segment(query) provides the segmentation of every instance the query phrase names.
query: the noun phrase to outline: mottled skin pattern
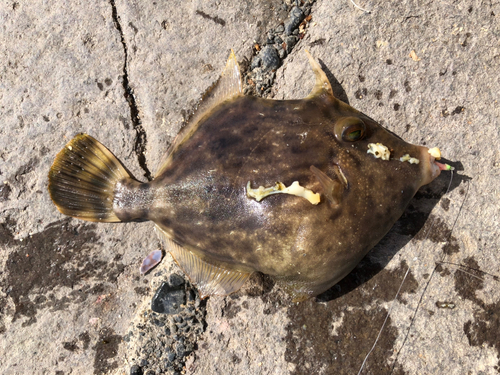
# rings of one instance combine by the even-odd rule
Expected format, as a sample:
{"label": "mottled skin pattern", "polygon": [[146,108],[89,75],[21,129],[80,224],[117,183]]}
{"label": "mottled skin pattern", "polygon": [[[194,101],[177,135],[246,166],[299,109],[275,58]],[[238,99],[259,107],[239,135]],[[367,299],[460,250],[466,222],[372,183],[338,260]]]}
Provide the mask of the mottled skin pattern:
{"label": "mottled skin pattern", "polygon": [[[180,146],[152,182],[145,184],[124,180],[115,189],[115,212],[121,220],[140,219],[152,220],[169,234],[174,241],[212,264],[239,271],[259,271],[272,276],[296,297],[315,295],[327,289],[348,274],[375,244],[383,237],[402,214],[407,204],[421,185],[431,181],[430,163],[426,148],[408,144],[353,108],[326,94],[303,100],[279,101],[240,96],[217,107],[201,122],[196,132]],[[321,195],[321,201],[316,207],[304,198],[283,194],[272,195],[259,202],[246,196],[246,185],[249,180],[253,188],[273,186],[278,180],[288,186],[295,181]],[[310,169],[311,164],[338,182],[333,166],[338,165],[348,181],[348,186],[342,192],[340,204],[336,206],[326,201],[322,186]],[[339,119],[352,116],[361,118],[367,127],[364,137],[356,142],[344,142],[334,126]],[[367,153],[368,143],[382,143],[391,150],[391,160],[383,161]],[[398,161],[405,153],[422,160],[418,165]]]}

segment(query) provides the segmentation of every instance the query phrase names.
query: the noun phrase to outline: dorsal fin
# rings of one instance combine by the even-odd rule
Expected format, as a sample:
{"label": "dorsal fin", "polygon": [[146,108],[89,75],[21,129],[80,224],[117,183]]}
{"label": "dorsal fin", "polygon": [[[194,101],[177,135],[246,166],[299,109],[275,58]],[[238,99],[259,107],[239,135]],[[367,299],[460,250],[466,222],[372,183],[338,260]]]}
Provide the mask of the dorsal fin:
{"label": "dorsal fin", "polygon": [[317,179],[320,183],[323,189],[323,193],[333,207],[338,206],[341,202],[342,197],[342,193],[344,190],[344,185],[340,181],[331,179],[330,177],[320,170],[311,164],[310,169],[314,174]]}
{"label": "dorsal fin", "polygon": [[313,98],[322,95],[326,94],[332,97],[334,96],[333,93],[332,88],[328,79],[326,75],[319,64],[311,55],[308,50],[304,50],[307,56],[312,69],[315,76],[315,84],[313,88],[307,98]]}
{"label": "dorsal fin", "polygon": [[201,299],[214,295],[225,296],[230,294],[239,290],[250,276],[252,272],[242,272],[233,270],[212,264],[208,262],[192,252],[179,245],[170,238],[167,233],[157,226],[157,230],[160,234],[160,237],[165,241],[166,247],[178,265],[189,278],[192,284],[196,286]]}
{"label": "dorsal fin", "polygon": [[169,150],[160,164],[158,170],[155,175],[159,175],[168,163],[172,154],[184,141],[190,137],[197,128],[200,121],[212,111],[216,107],[223,102],[234,98],[243,94],[241,75],[239,65],[233,50],[232,51],[227,61],[226,65],[219,78],[203,95],[193,115],[185,126],[176,137]]}

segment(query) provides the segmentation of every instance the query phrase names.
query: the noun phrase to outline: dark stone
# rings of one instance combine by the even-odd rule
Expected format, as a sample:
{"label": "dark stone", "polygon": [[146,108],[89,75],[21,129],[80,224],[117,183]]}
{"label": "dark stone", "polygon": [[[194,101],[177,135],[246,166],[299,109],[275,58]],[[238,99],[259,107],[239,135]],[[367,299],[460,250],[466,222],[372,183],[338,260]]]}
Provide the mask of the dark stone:
{"label": "dark stone", "polygon": [[159,327],[161,327],[165,325],[165,323],[164,322],[157,319],[153,319],[152,322],[155,325]]}
{"label": "dark stone", "polygon": [[301,9],[297,7],[294,7],[291,11],[288,18],[284,23],[285,34],[288,35],[292,34],[293,30],[297,28],[303,19],[304,15]]}
{"label": "dark stone", "polygon": [[4,184],[0,185],[0,202],[2,202],[7,201],[12,190],[10,186],[7,184]]}
{"label": "dark stone", "polygon": [[252,60],[250,68],[252,70],[256,68],[261,66],[261,62],[262,62],[261,58],[259,56],[255,56]]}
{"label": "dark stone", "polygon": [[290,53],[297,42],[298,40],[298,38],[294,36],[290,36],[285,38],[286,48],[286,52],[289,53]]}
{"label": "dark stone", "polygon": [[284,41],[280,38],[282,37],[276,36],[274,39],[274,43],[281,45],[283,42]]}
{"label": "dark stone", "polygon": [[[167,361],[165,361],[164,364],[164,370],[168,370],[173,371],[173,364]],[[169,371],[168,375],[170,373]]]}
{"label": "dark stone", "polygon": [[266,46],[261,50],[260,55],[259,55],[262,61],[262,66],[265,71],[273,70],[277,69],[280,65],[280,60],[279,55],[277,51],[274,47],[270,46]]}
{"label": "dark stone", "polygon": [[171,274],[169,280],[169,284],[173,287],[179,287],[184,285],[185,283],[185,281],[183,277],[177,274]]}
{"label": "dark stone", "polygon": [[274,34],[273,34],[270,32],[268,32],[267,37],[266,44],[272,44],[274,41]]}
{"label": "dark stone", "polygon": [[[161,286],[157,290],[151,302],[151,309],[155,312],[163,314],[176,314],[182,311],[181,304],[186,304],[186,294],[184,288],[184,281],[182,278],[182,285],[174,285],[163,282]],[[172,283],[172,277],[177,275],[171,275],[170,280]]]}
{"label": "dark stone", "polygon": [[188,300],[189,301],[195,301],[196,299],[196,294],[194,290],[193,289],[189,289],[188,296],[187,294]]}
{"label": "dark stone", "polygon": [[183,358],[185,355],[186,357],[186,349],[184,344],[180,343],[176,345],[176,352],[178,357]]}
{"label": "dark stone", "polygon": [[140,366],[136,365],[133,365],[130,369],[130,375],[143,375],[143,372]]}
{"label": "dark stone", "polygon": [[116,335],[113,329],[109,328],[102,328],[100,332],[97,342],[92,348],[95,352],[94,361],[94,373],[108,373],[119,367],[118,361],[114,360],[118,353],[119,346],[122,340],[122,336]]}
{"label": "dark stone", "polygon": [[172,351],[167,354],[167,359],[169,362],[173,362],[174,361],[176,357],[176,353]]}

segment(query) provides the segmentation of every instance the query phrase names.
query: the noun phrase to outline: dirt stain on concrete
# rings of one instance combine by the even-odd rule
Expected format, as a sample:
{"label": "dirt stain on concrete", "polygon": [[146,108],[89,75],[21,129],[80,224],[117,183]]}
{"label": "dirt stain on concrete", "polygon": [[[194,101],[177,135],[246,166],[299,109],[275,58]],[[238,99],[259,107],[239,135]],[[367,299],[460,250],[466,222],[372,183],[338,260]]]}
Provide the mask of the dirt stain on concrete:
{"label": "dirt stain on concrete", "polygon": [[494,369],[500,374],[500,341],[498,337],[500,330],[500,301],[494,303],[488,304],[477,297],[476,292],[484,288],[484,274],[480,269],[478,262],[472,257],[468,257],[462,263],[463,267],[456,270],[454,275],[455,289],[460,297],[471,301],[477,304],[479,308],[474,311],[474,320],[468,320],[464,325],[463,330],[468,339],[470,346],[482,347],[487,346],[495,348],[498,353],[499,360]]}
{"label": "dirt stain on concrete", "polygon": [[[379,303],[392,301],[408,268],[404,261],[396,270],[391,271],[383,270],[382,266],[365,258],[356,269],[338,284],[315,300],[311,300],[291,306],[287,312],[291,322],[287,328],[285,359],[296,366],[293,374],[352,374],[354,369],[359,369],[366,355],[370,350],[378,334],[378,328],[382,326],[387,313],[386,309],[381,307]],[[396,328],[392,326],[389,318],[377,345],[365,365],[364,373],[375,374],[388,374],[392,365],[388,359],[393,351],[398,332]],[[400,293],[414,293],[418,284],[410,271]],[[396,367],[391,374],[405,374],[401,368]],[[350,291],[342,295],[342,290]]]}
{"label": "dirt stain on concrete", "polygon": [[416,234],[415,238],[418,240],[423,240],[427,239],[435,243],[444,243],[442,250],[445,255],[451,255],[460,252],[460,246],[458,241],[456,237],[452,235],[452,231],[442,219],[438,217],[433,215],[429,215],[428,219],[420,232]]}
{"label": "dirt stain on concrete", "polygon": [[[61,220],[50,225],[42,232],[19,241],[14,239],[14,235],[11,228],[16,227],[12,219],[7,219],[5,223],[0,223],[0,246],[12,248],[6,264],[6,276],[0,282],[0,286],[14,303],[14,311],[0,310],[1,321],[4,315],[12,315],[12,322],[22,318],[26,318],[22,325],[28,326],[36,322],[37,312],[42,309],[49,309],[53,311],[65,309],[72,303],[81,303],[87,300],[89,296],[104,293],[107,289],[106,283],[114,282],[119,274],[124,271],[124,265],[120,262],[118,257],[112,262],[102,261],[92,250],[95,246],[99,246],[99,238],[95,231],[96,224],[73,224],[71,219]],[[60,287],[68,287],[72,290],[57,298],[55,292],[60,291]],[[5,301],[0,301],[0,305],[5,305]]]}
{"label": "dirt stain on concrete", "polygon": [[117,356],[119,346],[122,340],[122,336],[118,335],[110,328],[103,328],[100,332],[97,342],[93,347],[95,351],[94,364],[94,375],[109,373],[111,370],[119,368],[118,360],[110,361]]}

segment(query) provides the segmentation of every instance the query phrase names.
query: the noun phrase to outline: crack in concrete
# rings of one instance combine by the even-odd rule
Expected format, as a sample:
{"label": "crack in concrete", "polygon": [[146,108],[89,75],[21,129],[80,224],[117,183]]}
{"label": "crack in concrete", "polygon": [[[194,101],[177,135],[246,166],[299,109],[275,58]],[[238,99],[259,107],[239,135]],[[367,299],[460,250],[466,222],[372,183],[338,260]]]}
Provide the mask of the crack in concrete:
{"label": "crack in concrete", "polygon": [[112,8],[112,16],[115,27],[119,33],[124,52],[123,81],[124,95],[130,107],[131,119],[133,127],[136,132],[136,137],[134,145],[134,152],[136,153],[140,166],[144,172],[144,177],[146,177],[148,181],[152,181],[152,176],[147,166],[145,154],[147,139],[146,131],[142,125],[136,100],[132,89],[129,84],[128,73],[128,50],[123,31],[117,11],[115,0],[109,0]]}

